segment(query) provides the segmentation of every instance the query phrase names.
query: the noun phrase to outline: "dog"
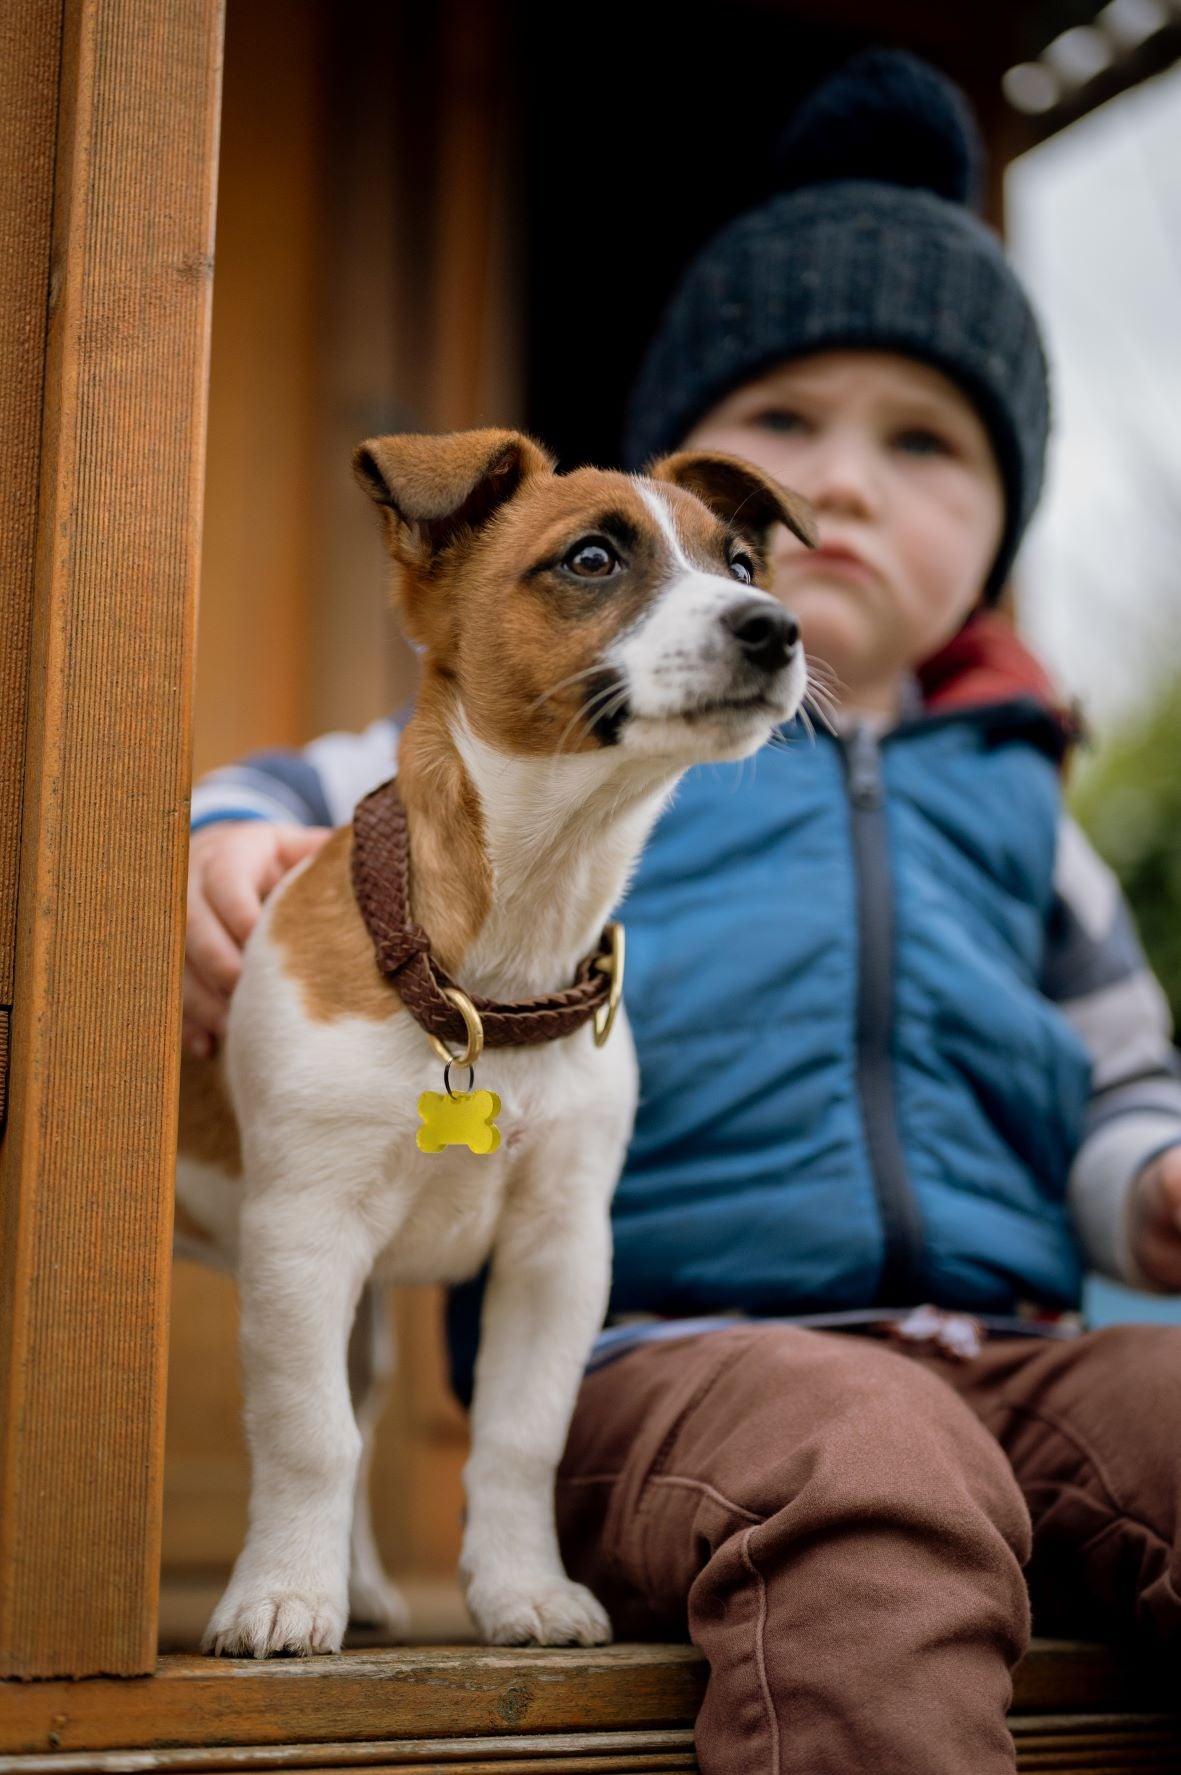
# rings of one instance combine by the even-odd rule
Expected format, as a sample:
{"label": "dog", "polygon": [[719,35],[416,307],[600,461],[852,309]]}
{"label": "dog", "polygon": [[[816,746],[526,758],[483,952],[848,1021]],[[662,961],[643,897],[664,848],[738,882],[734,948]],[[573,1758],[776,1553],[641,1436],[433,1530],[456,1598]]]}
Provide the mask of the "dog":
{"label": "dog", "polygon": [[[338,1651],[351,1607],[397,1629],[401,1605],[377,1558],[364,1495],[374,1376],[355,1357],[367,1340],[354,1317],[368,1282],[457,1284],[491,1263],[476,1374],[460,1568],[468,1605],[482,1638],[495,1644],[601,1644],[611,1637],[606,1612],[562,1567],[554,1530],[554,1480],[585,1362],[606,1310],[610,1269],[609,1207],[633,1125],[638,1073],[625,1015],[602,1044],[588,1025],[553,1040],[497,1047],[479,1066],[500,1120],[482,1150],[421,1139],[419,1099],[454,1095],[425,1030],[379,967],[350,873],[355,833],[344,826],[272,892],[246,948],[222,1055],[184,1063],[176,1220],[180,1250],[228,1265],[239,1277],[246,1430],[252,1463],[249,1532],[202,1648],[229,1656]],[[643,477],[586,468],[560,474],[540,444],[517,432],[376,437],[356,450],[355,474],[382,514],[402,626],[423,654],[415,712],[399,743],[396,780],[409,836],[411,909],[440,968],[468,994],[515,1002],[565,990],[624,891],[650,828],[688,765],[749,756],[801,707],[807,671],[795,621],[766,591],[769,536],[782,523],[808,544],[816,537],[807,503],[737,459],[693,452],[664,457]]]}

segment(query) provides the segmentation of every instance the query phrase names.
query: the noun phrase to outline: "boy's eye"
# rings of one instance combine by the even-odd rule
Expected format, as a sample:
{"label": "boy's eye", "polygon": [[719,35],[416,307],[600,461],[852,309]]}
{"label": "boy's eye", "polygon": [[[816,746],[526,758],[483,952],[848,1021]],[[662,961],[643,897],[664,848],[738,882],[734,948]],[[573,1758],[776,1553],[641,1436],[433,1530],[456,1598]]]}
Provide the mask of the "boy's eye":
{"label": "boy's eye", "polygon": [[940,435],[926,428],[916,427],[897,433],[894,440],[897,445],[908,453],[919,455],[953,455],[951,445]]}
{"label": "boy's eye", "polygon": [[752,585],[754,581],[754,568],[753,563],[749,557],[742,553],[736,553],[730,558],[729,568],[732,575],[743,583]]}
{"label": "boy's eye", "polygon": [[611,576],[620,565],[619,557],[613,547],[601,537],[583,538],[569,550],[563,559],[563,565],[571,572],[580,577],[601,579]]}
{"label": "boy's eye", "polygon": [[794,410],[786,408],[768,408],[755,416],[754,423],[764,429],[778,433],[785,433],[802,429],[804,425],[803,417]]}

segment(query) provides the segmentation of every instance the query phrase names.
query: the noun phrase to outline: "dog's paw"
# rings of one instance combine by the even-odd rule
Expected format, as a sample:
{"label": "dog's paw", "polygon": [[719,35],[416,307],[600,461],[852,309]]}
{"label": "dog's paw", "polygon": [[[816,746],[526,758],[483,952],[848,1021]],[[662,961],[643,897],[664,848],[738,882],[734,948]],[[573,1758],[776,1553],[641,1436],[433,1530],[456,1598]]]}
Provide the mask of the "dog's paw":
{"label": "dog's paw", "polygon": [[261,1591],[236,1592],[232,1585],[216,1608],[200,1644],[202,1651],[215,1655],[262,1658],[286,1655],[309,1656],[339,1652],[346,1623],[343,1611],[329,1595],[273,1588],[269,1593]]}
{"label": "dog's paw", "polygon": [[502,1645],[595,1645],[609,1643],[613,1634],[606,1611],[587,1588],[565,1578],[553,1578],[525,1585],[472,1582],[467,1591],[468,1607],[484,1641]]}
{"label": "dog's paw", "polygon": [[396,1643],[409,1639],[410,1627],[409,1610],[400,1590],[381,1569],[352,1573],[349,1584],[349,1619],[352,1626],[377,1629]]}

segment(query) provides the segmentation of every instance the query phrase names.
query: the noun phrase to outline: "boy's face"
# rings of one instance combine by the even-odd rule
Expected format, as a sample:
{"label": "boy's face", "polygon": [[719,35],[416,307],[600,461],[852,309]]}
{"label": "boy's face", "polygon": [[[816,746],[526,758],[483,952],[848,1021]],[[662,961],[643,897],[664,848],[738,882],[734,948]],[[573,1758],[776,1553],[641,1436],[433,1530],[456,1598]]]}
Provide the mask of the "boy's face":
{"label": "boy's face", "polygon": [[695,425],[681,447],[722,450],[747,459],[811,500],[819,524],[820,549],[811,552],[785,530],[778,531],[772,591],[798,617],[807,653],[829,664],[841,682],[838,698],[893,683],[949,640],[978,601],[1000,544],[1004,520],[1003,486],[986,430],[969,399],[939,370],[890,351],[832,350],[792,360],[760,375],[722,400]]}

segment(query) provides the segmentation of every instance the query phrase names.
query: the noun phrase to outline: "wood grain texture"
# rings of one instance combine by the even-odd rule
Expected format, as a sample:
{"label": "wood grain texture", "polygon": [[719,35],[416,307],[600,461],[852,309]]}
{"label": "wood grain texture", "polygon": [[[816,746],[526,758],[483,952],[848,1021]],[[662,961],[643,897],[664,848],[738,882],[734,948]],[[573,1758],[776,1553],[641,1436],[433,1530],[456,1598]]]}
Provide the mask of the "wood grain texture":
{"label": "wood grain texture", "polygon": [[60,1769],[64,1775],[84,1775],[100,1769],[106,1775],[130,1775],[143,1769],[185,1771],[273,1771],[322,1769],[375,1771],[385,1768],[495,1770],[501,1775],[533,1769],[658,1771],[696,1769],[690,1728],[635,1731],[463,1737],[444,1740],[413,1739],[366,1744],[294,1744],[260,1748],[224,1746],[201,1750],[167,1747],[151,1754],[145,1766],[145,1752],[62,1753],[54,1757],[0,1757],[0,1775],[49,1775]]}
{"label": "wood grain texture", "polygon": [[[181,1657],[160,1659],[155,1677],[127,1682],[10,1684],[0,1691],[0,1775],[133,1775],[146,1770],[202,1772],[418,1769],[497,1775],[526,1770],[692,1770],[691,1729],[704,1687],[704,1664],[688,1646],[623,1645],[588,1652],[459,1647],[421,1648],[262,1664]],[[1060,1696],[1061,1705],[1040,1713],[1025,1702],[1010,1718],[1021,1771],[1181,1773],[1181,1719],[1154,1708],[1131,1704],[1143,1687],[1121,1660],[1097,1647],[1035,1641],[1017,1691]]]}
{"label": "wood grain texture", "polygon": [[[403,1741],[362,1746],[335,1744],[288,1745],[265,1749],[224,1746],[204,1751],[169,1746],[154,1752],[65,1753],[54,1756],[0,1757],[0,1775],[143,1775],[146,1771],[213,1775],[217,1772],[295,1770],[307,1775],[364,1768],[368,1775],[383,1775],[384,1770],[415,1770],[420,1775],[531,1775],[540,1770],[559,1775],[625,1775],[659,1775],[666,1771],[697,1771],[689,1729],[662,1730]],[[1181,1768],[1181,1740],[1174,1721],[1150,1717],[1108,1718],[1074,1715],[1043,1721],[1012,1720],[1018,1775],[1134,1775],[1177,1775]]]}
{"label": "wood grain texture", "polygon": [[0,10],[0,589],[0,1008],[12,1005],[29,634],[33,597],[42,400],[48,301],[62,0],[9,0]]}
{"label": "wood grain texture", "polygon": [[200,1747],[478,1737],[491,1735],[684,1728],[694,1719],[703,1686],[703,1664],[692,1648],[620,1645],[592,1650],[520,1650],[483,1647],[406,1648],[387,1652],[346,1652],[336,1657],[262,1662],[178,1656],[161,1659],[154,1677],[121,1682],[11,1684],[0,1696],[0,1752],[9,1754],[182,1745]]}
{"label": "wood grain texture", "polygon": [[1078,1714],[1032,1719],[1013,1717],[1009,1722],[1016,1746],[1018,1775],[1041,1775],[1053,1771],[1057,1775],[1181,1775],[1181,1721],[1172,1716]]}
{"label": "wood grain texture", "polygon": [[[420,1775],[533,1775],[540,1770],[555,1775],[659,1775],[665,1772],[698,1770],[690,1731],[673,1734],[563,1734],[501,1742],[493,1740],[420,1741],[382,1747],[384,1758],[367,1766],[377,1775],[387,1770],[415,1770]],[[75,1775],[115,1775],[145,1770],[231,1769],[276,1766],[255,1761],[223,1762],[217,1753],[199,1764],[183,1760],[184,1752],[164,1752],[145,1763],[140,1757],[92,1756],[64,1759],[0,1759],[0,1775],[47,1775],[64,1760]],[[313,1747],[311,1756],[294,1765],[310,1775],[356,1766],[325,1761],[338,1747]]]}
{"label": "wood grain texture", "polygon": [[50,283],[20,862],[9,1126],[0,1158],[0,1429],[0,1674],[20,1677],[140,1672],[152,1669],[159,1546],[163,1408],[187,818],[192,652],[202,483],[221,26],[220,0],[66,0],[62,38]]}
{"label": "wood grain texture", "polygon": [[213,306],[207,462],[194,723],[194,759],[198,774],[256,748],[299,744],[311,736],[307,723],[307,680],[315,670],[310,631],[318,537],[317,433],[320,411],[322,285],[330,273],[323,234],[328,191],[323,162],[325,122],[323,50],[327,9],[319,0],[241,0],[228,9],[217,215],[217,285]]}

